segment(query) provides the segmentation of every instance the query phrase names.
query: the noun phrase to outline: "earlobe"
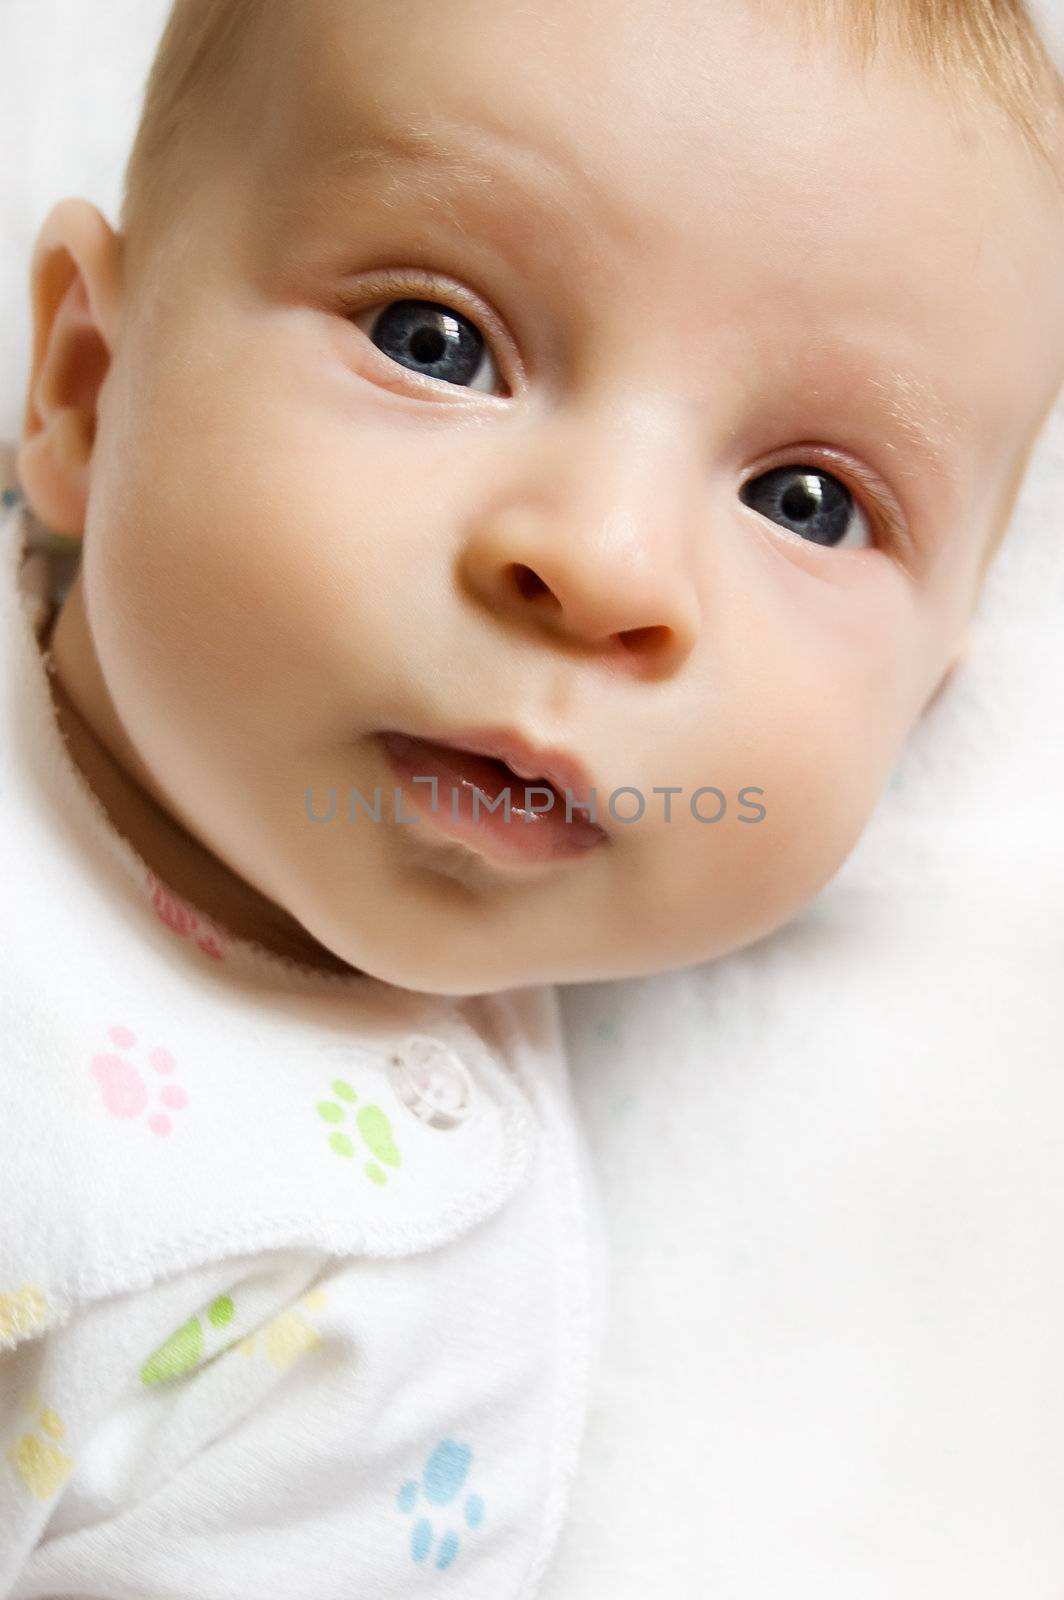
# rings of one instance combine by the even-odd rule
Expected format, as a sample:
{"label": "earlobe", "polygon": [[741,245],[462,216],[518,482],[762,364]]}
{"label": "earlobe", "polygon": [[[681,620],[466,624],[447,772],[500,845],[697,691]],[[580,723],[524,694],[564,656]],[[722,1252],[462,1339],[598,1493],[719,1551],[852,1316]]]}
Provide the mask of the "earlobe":
{"label": "earlobe", "polygon": [[80,199],[65,199],[53,208],[42,226],[35,245],[31,269],[33,356],[17,467],[19,479],[37,518],[54,531],[77,537],[84,531],[99,396],[119,338],[122,309],[122,241],[95,206]]}

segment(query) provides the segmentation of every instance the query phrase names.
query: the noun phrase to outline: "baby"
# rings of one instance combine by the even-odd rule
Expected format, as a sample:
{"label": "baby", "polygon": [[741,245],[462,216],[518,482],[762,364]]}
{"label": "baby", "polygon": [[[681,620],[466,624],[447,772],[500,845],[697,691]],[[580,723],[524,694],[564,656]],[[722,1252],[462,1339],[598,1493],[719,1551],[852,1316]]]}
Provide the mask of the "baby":
{"label": "baby", "polygon": [[435,1595],[528,1600],[542,1588],[565,1512],[604,1313],[603,1247],[588,1159],[572,1111],[554,984],[629,977],[716,959],[780,929],[829,883],[862,834],[912,727],[953,669],[1036,441],[1064,378],[1064,89],[1020,0],[583,1],[177,0],[151,76],[118,233],[87,201],[63,200],[43,222],[32,266],[33,354],[22,440],[6,457],[1,871],[11,902],[0,995],[8,1029],[0,1242],[0,1595],[207,1600],[399,1600],[430,1574]]}

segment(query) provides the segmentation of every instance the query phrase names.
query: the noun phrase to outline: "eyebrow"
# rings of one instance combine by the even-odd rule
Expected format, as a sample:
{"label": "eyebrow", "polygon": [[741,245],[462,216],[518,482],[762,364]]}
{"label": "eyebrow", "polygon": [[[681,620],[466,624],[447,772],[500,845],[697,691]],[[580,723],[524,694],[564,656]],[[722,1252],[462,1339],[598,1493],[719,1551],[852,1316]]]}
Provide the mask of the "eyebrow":
{"label": "eyebrow", "polygon": [[498,122],[491,127],[379,114],[372,120],[360,119],[353,129],[345,120],[333,146],[313,164],[311,183],[355,181],[387,164],[398,170],[386,170],[385,196],[390,192],[397,201],[410,195],[447,213],[452,224],[462,228],[444,186],[457,190],[505,193],[519,203],[514,213],[497,210],[515,232],[531,226],[532,215],[555,216],[558,193],[568,189],[573,206],[567,213],[590,248],[604,234],[631,228],[631,217],[622,197],[610,195],[584,170],[575,153],[558,145],[552,150],[531,147],[526,137]]}
{"label": "eyebrow", "polygon": [[964,423],[927,384],[908,371],[892,368],[881,378],[869,372],[864,379],[866,385],[882,396],[886,411],[892,416],[908,443],[922,455],[929,466],[946,480],[956,484],[958,476],[954,463],[957,449],[964,435]]}
{"label": "eyebrow", "polygon": [[[867,404],[891,419],[904,441],[942,481],[955,488],[961,480],[956,457],[967,431],[974,427],[974,419],[968,407],[950,403],[922,377],[902,364],[874,358],[860,344],[827,334],[805,347],[796,364],[799,374],[797,388],[816,388],[814,373],[839,372],[859,396],[863,389]],[[897,447],[891,440],[884,440],[884,447],[894,452]],[[898,473],[909,473],[910,469],[898,462]]]}
{"label": "eyebrow", "polygon": [[414,119],[402,121],[393,118],[365,124],[359,129],[357,143],[346,141],[328,159],[329,168],[358,170],[384,156],[424,169],[433,168],[460,182],[478,181],[506,174],[505,170],[495,167],[484,148],[485,138],[477,139],[451,125],[436,127]]}
{"label": "eyebrow", "polygon": [[[551,153],[531,149],[525,139],[504,127],[468,129],[458,124],[392,116],[360,122],[353,133],[346,121],[339,142],[314,165],[311,184],[356,181],[381,169],[383,163],[394,163],[397,170],[384,169],[385,192],[398,206],[411,198],[436,207],[460,233],[466,231],[445,186],[482,192],[488,202],[506,192],[529,209],[515,214],[499,203],[492,206],[496,217],[507,220],[511,233],[535,236],[534,216],[555,217],[557,203],[545,194],[549,174],[556,190],[567,182],[580,209],[567,211],[567,220],[577,220],[582,241],[588,248],[602,250],[604,232],[612,230],[631,237],[632,217],[622,198],[604,191],[560,148]],[[959,481],[954,454],[973,418],[965,407],[959,411],[913,370],[890,362],[870,364],[869,355],[859,344],[827,335],[805,345],[797,365],[800,371],[820,374],[841,368],[855,390],[865,389],[869,403],[891,418],[906,443],[940,479],[954,487]],[[493,143],[520,158],[515,167],[490,151]],[[325,193],[319,203],[334,218],[335,197]],[[800,376],[796,386],[813,386]]]}

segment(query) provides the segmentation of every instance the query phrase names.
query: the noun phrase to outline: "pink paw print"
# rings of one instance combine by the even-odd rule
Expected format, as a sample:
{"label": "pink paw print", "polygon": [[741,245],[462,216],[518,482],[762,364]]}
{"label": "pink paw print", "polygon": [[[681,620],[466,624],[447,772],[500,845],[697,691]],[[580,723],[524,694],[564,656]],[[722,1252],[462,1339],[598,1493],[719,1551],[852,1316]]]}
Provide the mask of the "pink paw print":
{"label": "pink paw print", "polygon": [[[95,1056],[90,1068],[99,1086],[105,1108],[116,1118],[135,1119],[145,1111],[149,1102],[149,1089],[137,1068],[128,1060],[118,1054],[108,1053]],[[160,1088],[159,1099],[162,1105],[170,1110],[181,1110],[189,1103],[185,1089],[176,1084],[167,1082]],[[154,1072],[163,1078],[169,1078],[176,1069],[176,1063],[171,1053],[163,1047],[155,1047],[149,1054],[148,1059]],[[156,1111],[147,1117],[147,1126],[157,1136],[168,1136],[172,1131],[172,1121],[165,1111]],[[110,1040],[120,1051],[135,1048],[136,1038],[128,1028],[117,1026],[110,1030]]]}
{"label": "pink paw print", "polygon": [[193,938],[198,948],[215,961],[224,960],[224,953],[215,934],[200,928],[199,918],[193,910],[149,872],[148,883],[153,909],[161,921],[182,938]]}

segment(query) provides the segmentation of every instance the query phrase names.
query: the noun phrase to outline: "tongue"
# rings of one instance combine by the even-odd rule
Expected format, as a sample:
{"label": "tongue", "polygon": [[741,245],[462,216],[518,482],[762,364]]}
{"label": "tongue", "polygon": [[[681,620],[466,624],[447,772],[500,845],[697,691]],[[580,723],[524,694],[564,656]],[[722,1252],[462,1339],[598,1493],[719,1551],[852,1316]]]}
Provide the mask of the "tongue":
{"label": "tongue", "polygon": [[510,788],[510,804],[513,809],[523,808],[525,788],[549,789],[558,794],[545,778],[525,779],[516,774],[503,761],[418,740],[418,747],[455,775],[453,780],[474,786],[494,803],[506,789]]}

